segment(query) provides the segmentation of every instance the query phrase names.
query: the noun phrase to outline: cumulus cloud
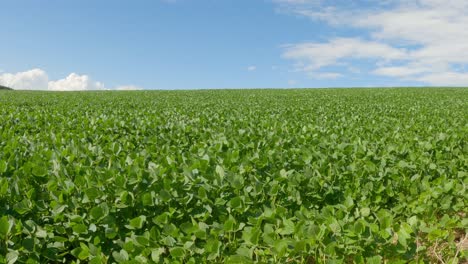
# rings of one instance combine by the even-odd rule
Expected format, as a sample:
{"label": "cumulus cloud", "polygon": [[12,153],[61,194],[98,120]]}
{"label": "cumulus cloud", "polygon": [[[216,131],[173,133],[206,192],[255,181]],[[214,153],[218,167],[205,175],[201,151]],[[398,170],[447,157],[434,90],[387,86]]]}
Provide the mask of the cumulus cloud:
{"label": "cumulus cloud", "polygon": [[33,69],[28,71],[15,73],[4,73],[0,74],[0,84],[9,87],[19,90],[38,90],[61,91],[76,91],[99,90],[112,90],[116,89],[121,90],[142,90],[141,88],[132,85],[124,86],[120,86],[112,89],[106,87],[103,83],[93,80],[87,75],[80,75],[76,73],[72,73],[63,79],[55,80],[49,80],[48,74],[44,70],[38,69]]}
{"label": "cumulus cloud", "polygon": [[255,66],[248,66],[247,69],[249,71],[254,71],[258,68]]}
{"label": "cumulus cloud", "polygon": [[48,90],[57,91],[74,91],[95,90],[106,90],[104,84],[97,82],[92,81],[89,76],[85,75],[79,75],[75,73],[71,73],[70,75],[63,79],[55,81],[50,81],[48,84]]}
{"label": "cumulus cloud", "polygon": [[340,6],[327,4],[327,1],[301,1],[275,0],[281,7],[290,12],[316,20],[324,21],[333,27],[350,27],[358,29],[360,33],[364,30],[369,37],[365,39],[355,37],[339,38],[333,38],[324,42],[291,44],[284,47],[283,57],[295,61],[296,65],[302,65],[302,70],[314,72],[324,67],[337,64],[347,59],[374,59],[375,70],[370,70],[372,74],[391,77],[406,80],[412,80],[433,85],[468,85],[467,77],[468,57],[468,0],[397,0],[377,1],[367,0],[369,8],[353,6],[352,1],[344,2]]}
{"label": "cumulus cloud", "polygon": [[0,84],[5,86],[10,87],[17,89],[28,90],[47,90],[48,86],[48,76],[44,70],[38,69],[33,69],[28,71],[16,73],[17,74],[6,73],[0,74]]}

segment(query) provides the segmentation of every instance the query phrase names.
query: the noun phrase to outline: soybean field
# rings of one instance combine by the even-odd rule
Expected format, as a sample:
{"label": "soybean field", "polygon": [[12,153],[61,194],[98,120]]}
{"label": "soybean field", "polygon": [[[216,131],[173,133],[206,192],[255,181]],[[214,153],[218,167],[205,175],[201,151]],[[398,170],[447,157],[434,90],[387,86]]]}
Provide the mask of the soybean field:
{"label": "soybean field", "polygon": [[379,89],[300,89],[160,91],[52,92],[17,91],[0,91],[0,263],[339,263],[467,263],[468,251],[468,88],[383,88]]}

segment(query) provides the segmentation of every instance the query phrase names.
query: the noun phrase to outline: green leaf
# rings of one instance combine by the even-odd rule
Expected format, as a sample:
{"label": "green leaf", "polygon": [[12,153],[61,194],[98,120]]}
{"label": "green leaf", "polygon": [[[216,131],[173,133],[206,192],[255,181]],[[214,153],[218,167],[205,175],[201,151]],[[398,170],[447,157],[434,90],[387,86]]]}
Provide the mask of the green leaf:
{"label": "green leaf", "polygon": [[26,238],[22,241],[22,245],[27,251],[32,252],[34,251],[35,247],[35,242],[33,238]]}
{"label": "green leaf", "polygon": [[393,222],[393,218],[391,214],[386,210],[380,210],[377,215],[379,220],[381,229],[385,229],[391,226],[392,222]]}
{"label": "green leaf", "polygon": [[254,262],[250,259],[244,256],[240,255],[232,255],[234,256],[229,256],[225,261],[224,263],[229,264],[247,264],[252,263]]}
{"label": "green leaf", "polygon": [[0,238],[4,239],[8,236],[11,227],[7,216],[2,216],[4,217],[0,218]]}
{"label": "green leaf", "polygon": [[19,252],[15,250],[16,251],[10,251],[6,256],[7,264],[11,264],[15,263],[18,259],[19,255]]}
{"label": "green leaf", "polygon": [[364,207],[366,208],[361,208],[360,211],[361,216],[366,217],[370,215],[370,208]]}
{"label": "green leaf", "polygon": [[143,194],[141,199],[142,201],[143,206],[151,206],[155,203],[153,203],[153,198],[151,193],[147,193]]}
{"label": "green leaf", "polygon": [[223,228],[224,226],[224,231],[229,232],[235,231],[235,226],[236,222],[234,218],[231,216],[230,215],[227,221],[226,219],[226,223],[225,221]]}
{"label": "green leaf", "polygon": [[143,236],[136,236],[135,239],[137,243],[143,246],[149,246],[149,242],[150,242],[148,238]]}
{"label": "green leaf", "polygon": [[228,204],[230,208],[238,208],[242,207],[242,199],[239,197],[235,197],[231,199]]}
{"label": "green leaf", "polygon": [[344,204],[348,210],[349,209],[352,208],[354,206],[354,202],[352,198],[348,196],[349,197],[346,197]]}
{"label": "green leaf", "polygon": [[404,223],[400,226],[400,228],[398,232],[397,231],[398,237],[398,241],[403,247],[407,247],[407,240],[410,240],[411,238],[412,229],[411,228],[408,224]]}
{"label": "green leaf", "polygon": [[0,197],[5,196],[8,192],[9,187],[8,180],[5,178],[0,178]]}
{"label": "green leaf", "polygon": [[5,173],[7,170],[7,165],[8,165],[6,161],[2,160],[0,160],[0,174]]}
{"label": "green leaf", "polygon": [[218,254],[219,249],[221,246],[221,244],[218,239],[210,238],[207,242],[205,246],[205,250],[209,253],[216,253],[216,257]]}
{"label": "green leaf", "polygon": [[380,256],[372,256],[374,257],[370,257],[366,258],[366,263],[369,264],[381,264],[382,262],[382,257]]}
{"label": "green leaf", "polygon": [[218,165],[216,167],[216,173],[220,176],[221,180],[224,179],[225,175],[225,173],[224,168]]}
{"label": "green leaf", "polygon": [[47,233],[46,230],[43,229],[38,226],[37,229],[36,234],[35,232],[36,237],[41,238],[45,238],[47,237]]}
{"label": "green leaf", "polygon": [[253,248],[249,248],[245,246],[240,246],[236,251],[237,254],[246,258],[250,260],[252,258],[253,252]]}
{"label": "green leaf", "polygon": [[171,249],[170,250],[170,255],[175,258],[179,259],[184,257],[185,255],[185,249],[182,247],[176,247]]}
{"label": "green leaf", "polygon": [[120,252],[114,251],[112,254],[116,262],[121,263],[129,260],[129,256],[127,252],[123,249],[119,251]]}
{"label": "green leaf", "polygon": [[80,253],[78,254],[78,258],[82,260],[83,260],[87,259],[90,255],[89,248],[85,247],[87,248],[83,248],[82,246],[82,249]]}
{"label": "green leaf", "polygon": [[20,202],[16,203],[13,207],[13,208],[18,214],[23,215],[29,212],[30,210],[30,206],[31,202],[26,199],[24,199]]}
{"label": "green leaf", "polygon": [[362,221],[356,221],[354,225],[354,232],[357,234],[362,234],[364,232],[365,228],[365,227]]}
{"label": "green leaf", "polygon": [[92,218],[97,220],[103,218],[105,215],[103,208],[99,207],[101,206],[95,206],[97,207],[93,207],[90,211],[90,214]]}
{"label": "green leaf", "polygon": [[142,215],[141,216],[134,218],[130,220],[129,225],[127,225],[125,226],[129,229],[141,229],[146,221],[146,216]]}
{"label": "green leaf", "polygon": [[32,169],[32,174],[35,176],[39,177],[43,177],[47,175],[48,171],[45,165],[40,164],[42,165],[35,165]]}
{"label": "green leaf", "polygon": [[274,243],[274,248],[273,246],[274,251],[279,257],[283,257],[287,251],[288,245],[287,241],[283,240],[279,240]]}
{"label": "green leaf", "polygon": [[157,249],[153,249],[151,252],[151,258],[154,262],[158,262],[160,261],[160,257],[165,251],[165,249],[163,248],[159,248]]}
{"label": "green leaf", "polygon": [[75,233],[82,234],[87,233],[88,231],[88,227],[86,225],[82,224],[78,224],[74,225],[72,229]]}
{"label": "green leaf", "polygon": [[295,227],[294,222],[292,220],[288,219],[283,219],[282,224],[283,222],[283,227],[281,229],[279,233],[282,235],[289,235],[294,233]]}
{"label": "green leaf", "polygon": [[259,242],[261,232],[258,228],[246,227],[243,232],[242,234],[242,238],[247,242],[252,245],[257,245]]}

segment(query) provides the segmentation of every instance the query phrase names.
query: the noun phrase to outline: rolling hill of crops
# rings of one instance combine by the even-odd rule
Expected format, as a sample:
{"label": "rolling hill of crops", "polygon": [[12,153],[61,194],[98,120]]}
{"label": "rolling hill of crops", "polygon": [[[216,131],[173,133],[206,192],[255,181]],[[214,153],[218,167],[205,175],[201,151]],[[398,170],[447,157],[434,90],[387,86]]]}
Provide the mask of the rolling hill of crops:
{"label": "rolling hill of crops", "polygon": [[1,85],[0,86],[0,90],[12,90],[14,89]]}
{"label": "rolling hill of crops", "polygon": [[0,92],[0,263],[334,263],[463,263],[467,258],[468,110],[468,89],[407,89],[222,90],[190,91],[84,92],[57,93],[49,92]]}

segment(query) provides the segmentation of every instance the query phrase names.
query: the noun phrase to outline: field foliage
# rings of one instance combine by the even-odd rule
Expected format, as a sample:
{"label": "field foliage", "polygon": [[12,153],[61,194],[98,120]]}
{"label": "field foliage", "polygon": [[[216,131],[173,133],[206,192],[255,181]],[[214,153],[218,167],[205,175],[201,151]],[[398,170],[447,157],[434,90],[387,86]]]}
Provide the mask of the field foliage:
{"label": "field foliage", "polygon": [[96,263],[392,263],[466,262],[468,158],[468,89],[422,89],[350,89],[190,91],[90,92],[55,93],[51,92],[0,92],[0,263],[35,263],[39,262]]}

